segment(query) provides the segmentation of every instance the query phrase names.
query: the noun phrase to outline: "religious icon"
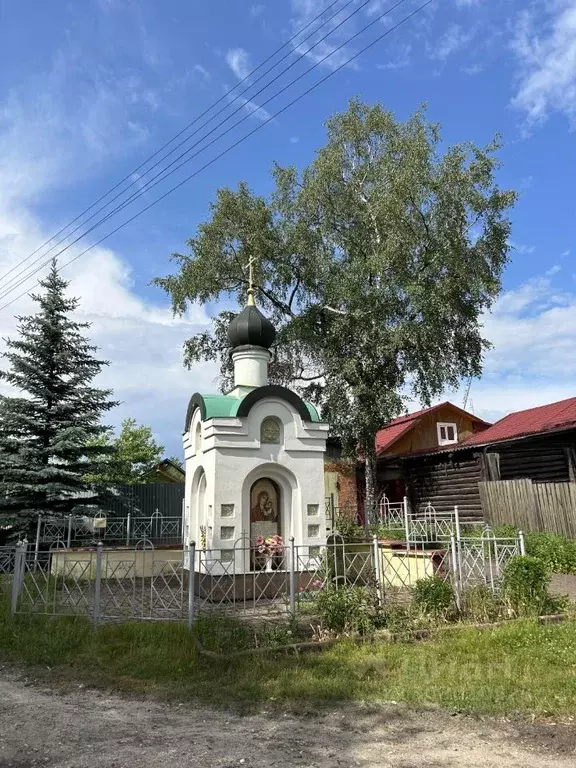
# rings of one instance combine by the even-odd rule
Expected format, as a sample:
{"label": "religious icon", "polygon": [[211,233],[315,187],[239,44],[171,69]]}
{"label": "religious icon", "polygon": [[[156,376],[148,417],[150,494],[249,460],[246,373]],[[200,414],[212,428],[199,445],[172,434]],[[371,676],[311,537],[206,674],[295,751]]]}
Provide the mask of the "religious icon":
{"label": "religious icon", "polygon": [[262,479],[253,484],[251,491],[251,512],[250,517],[251,523],[272,523],[278,525],[280,521],[279,514],[279,492],[274,482],[268,479]]}
{"label": "religious icon", "polygon": [[[279,500],[280,502],[280,493],[276,484],[268,478],[262,478],[253,484],[250,495],[250,536],[253,547],[261,537],[262,541],[279,537],[281,533],[280,526],[281,518]],[[282,559],[277,552],[267,557],[255,548],[252,555],[254,570],[263,570],[267,565],[274,569],[280,566]]]}

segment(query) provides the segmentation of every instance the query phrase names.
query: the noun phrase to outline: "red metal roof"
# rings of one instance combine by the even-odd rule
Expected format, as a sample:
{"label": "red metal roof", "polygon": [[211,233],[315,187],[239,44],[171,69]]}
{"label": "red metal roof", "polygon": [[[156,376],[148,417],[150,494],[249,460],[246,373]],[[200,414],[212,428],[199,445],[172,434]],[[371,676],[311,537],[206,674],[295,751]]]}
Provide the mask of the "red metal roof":
{"label": "red metal roof", "polygon": [[491,427],[471,437],[463,442],[461,446],[486,444],[534,434],[543,433],[570,427],[576,424],[576,398],[570,398],[558,402],[513,413],[506,416]]}
{"label": "red metal roof", "polygon": [[472,414],[469,414],[448,401],[447,401],[428,408],[422,409],[413,413],[393,419],[387,426],[377,432],[375,442],[377,455],[386,450],[403,435],[413,428],[419,420],[421,416],[446,406],[450,406],[458,411],[465,414],[482,425],[487,423]]}

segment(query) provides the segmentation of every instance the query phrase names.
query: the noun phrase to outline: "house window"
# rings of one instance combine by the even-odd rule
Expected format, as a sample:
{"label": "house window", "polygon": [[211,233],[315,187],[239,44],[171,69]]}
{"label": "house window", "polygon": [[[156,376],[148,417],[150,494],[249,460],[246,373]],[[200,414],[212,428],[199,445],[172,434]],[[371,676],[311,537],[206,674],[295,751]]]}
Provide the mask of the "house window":
{"label": "house window", "polygon": [[279,421],[274,418],[271,417],[264,419],[261,425],[260,437],[262,443],[276,444],[280,443],[281,430]]}
{"label": "house window", "polygon": [[200,422],[196,424],[195,435],[195,453],[199,453],[201,448],[202,434],[201,428],[201,424]]}
{"label": "house window", "polygon": [[455,423],[437,423],[438,442],[439,446],[456,443],[458,442],[457,428]]}

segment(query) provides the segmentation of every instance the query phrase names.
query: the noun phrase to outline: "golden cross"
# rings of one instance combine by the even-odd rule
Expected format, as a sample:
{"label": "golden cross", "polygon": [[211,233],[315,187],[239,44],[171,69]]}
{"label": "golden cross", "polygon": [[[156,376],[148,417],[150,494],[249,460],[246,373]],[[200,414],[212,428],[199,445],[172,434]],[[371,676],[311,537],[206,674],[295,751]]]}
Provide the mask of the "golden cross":
{"label": "golden cross", "polygon": [[254,305],[254,290],[253,269],[253,265],[256,260],[254,256],[250,256],[248,263],[249,275],[248,301],[248,305]]}

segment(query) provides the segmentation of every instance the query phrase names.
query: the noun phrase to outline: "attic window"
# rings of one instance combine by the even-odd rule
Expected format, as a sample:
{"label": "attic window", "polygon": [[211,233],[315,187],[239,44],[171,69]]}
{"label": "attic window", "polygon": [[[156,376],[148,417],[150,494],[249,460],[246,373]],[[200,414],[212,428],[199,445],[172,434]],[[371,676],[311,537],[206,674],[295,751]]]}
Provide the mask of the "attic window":
{"label": "attic window", "polygon": [[437,423],[438,444],[441,446],[450,444],[457,443],[458,439],[457,431],[457,427],[455,423]]}

